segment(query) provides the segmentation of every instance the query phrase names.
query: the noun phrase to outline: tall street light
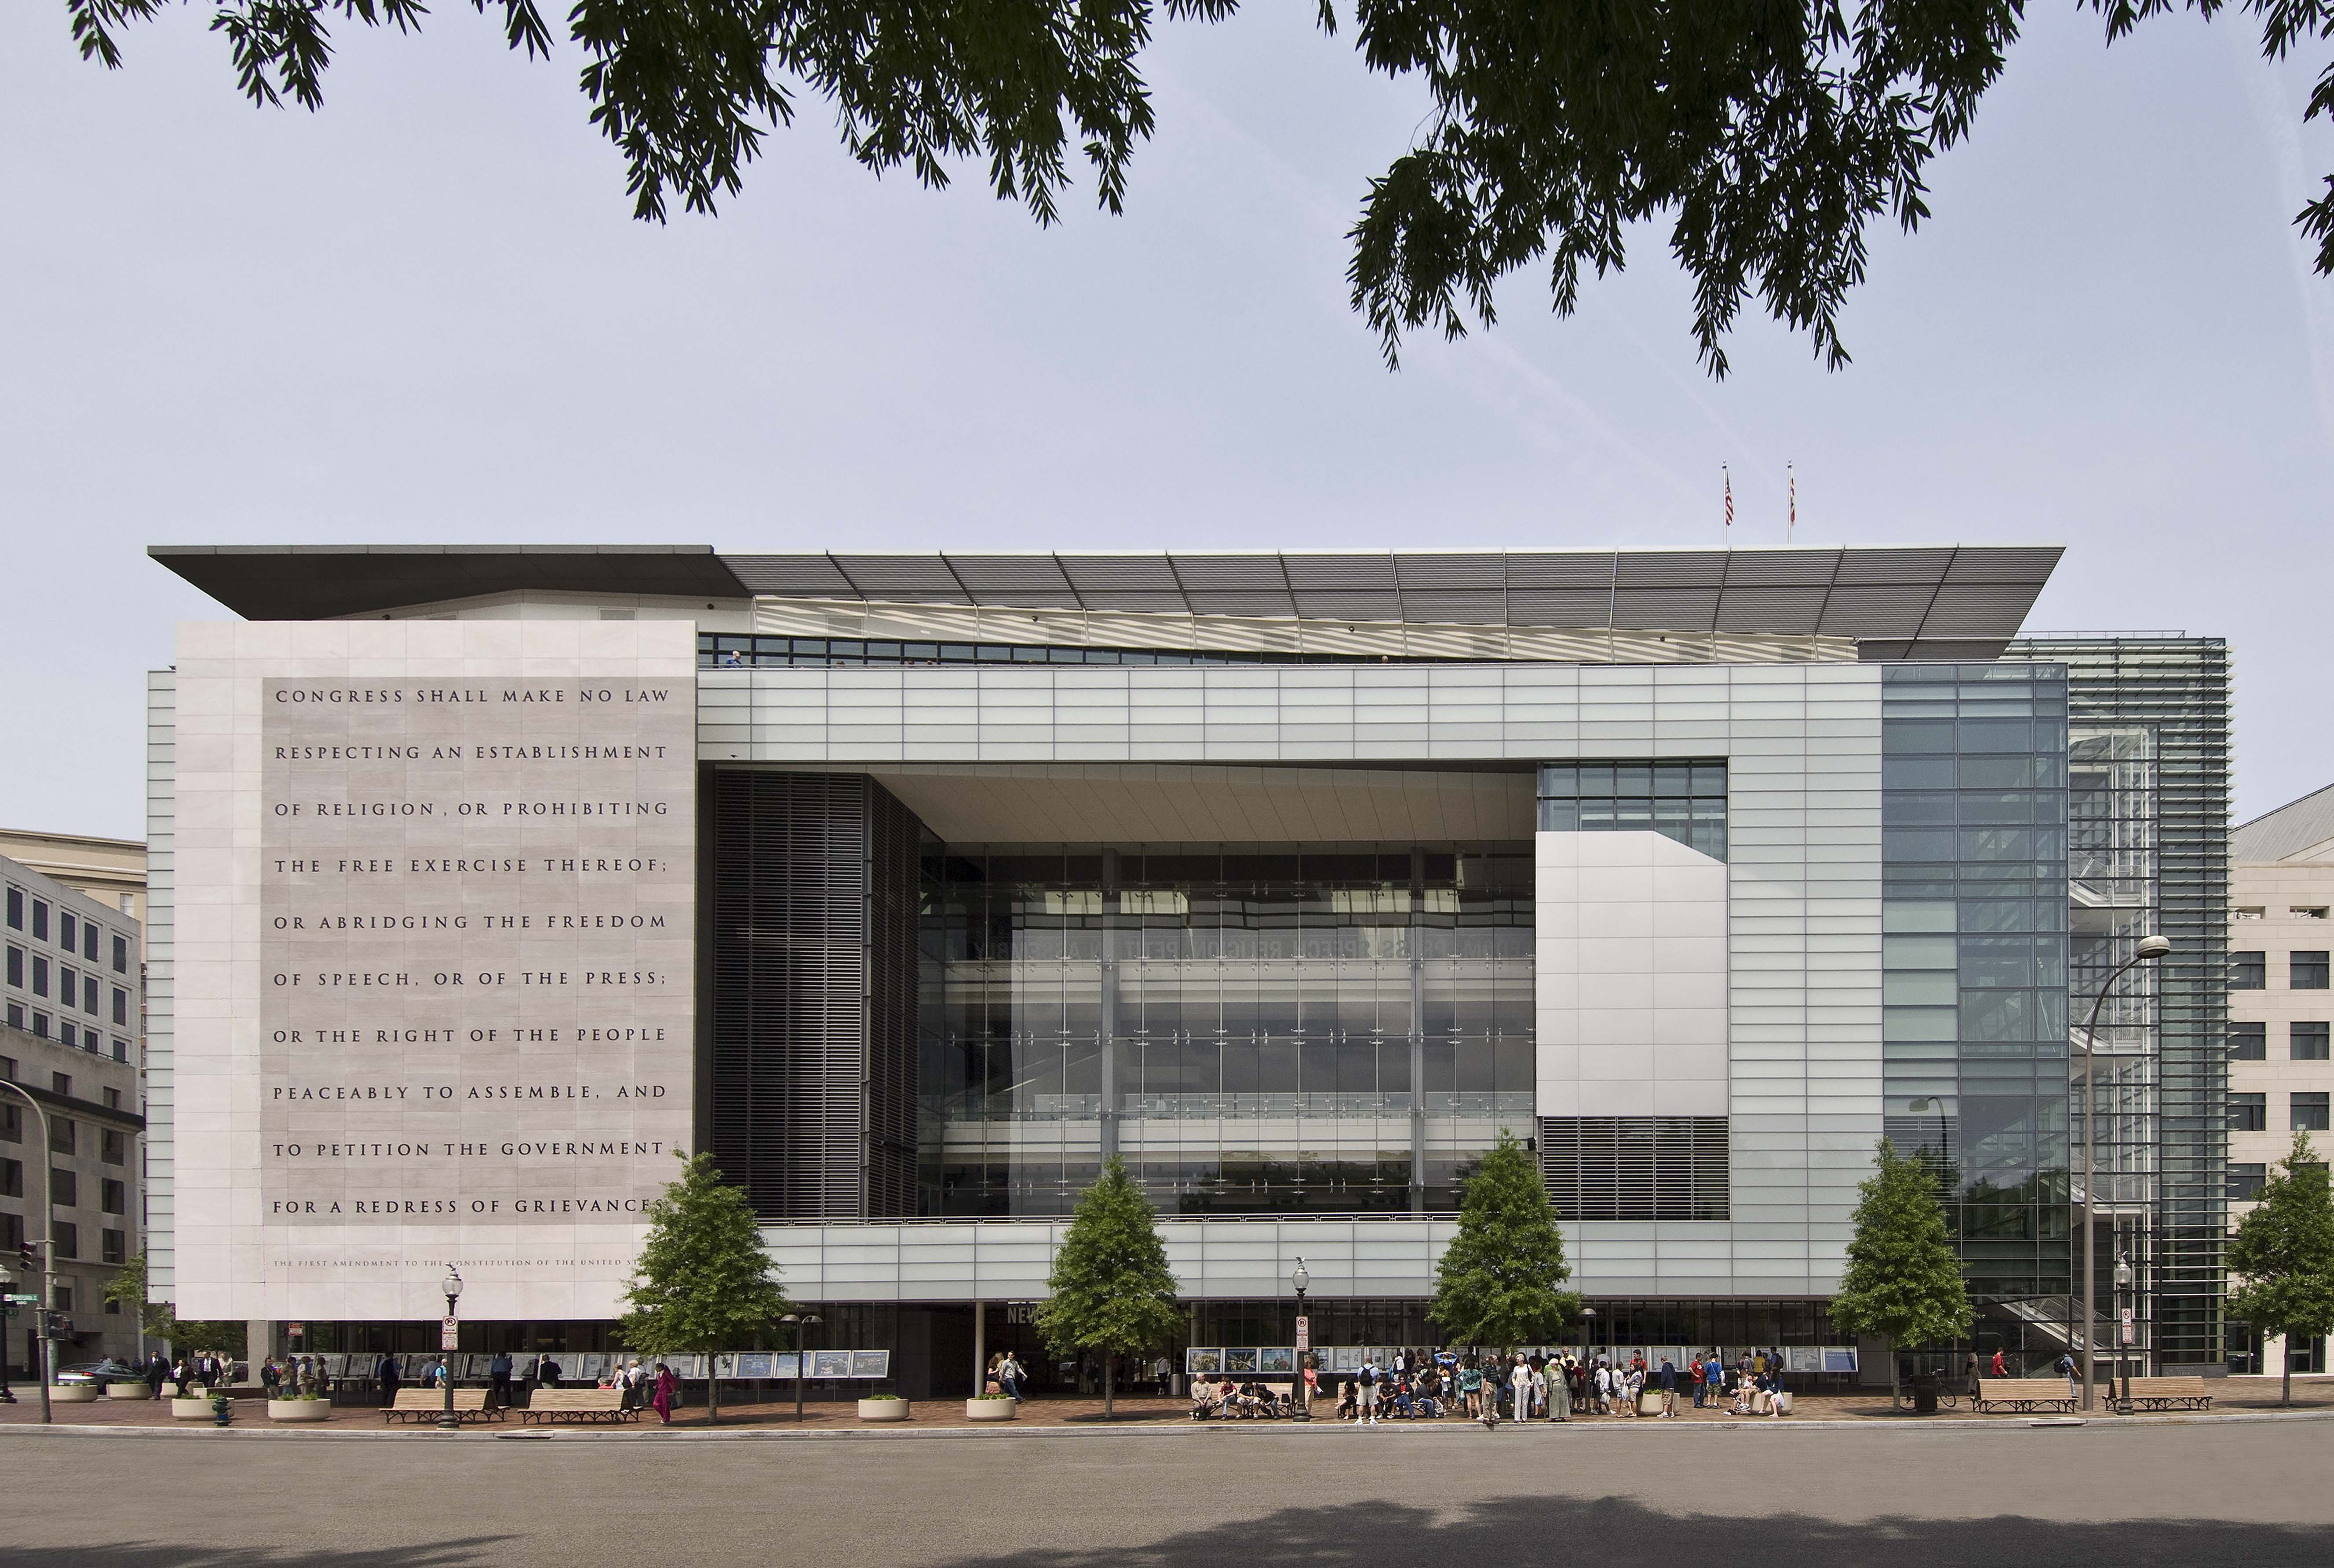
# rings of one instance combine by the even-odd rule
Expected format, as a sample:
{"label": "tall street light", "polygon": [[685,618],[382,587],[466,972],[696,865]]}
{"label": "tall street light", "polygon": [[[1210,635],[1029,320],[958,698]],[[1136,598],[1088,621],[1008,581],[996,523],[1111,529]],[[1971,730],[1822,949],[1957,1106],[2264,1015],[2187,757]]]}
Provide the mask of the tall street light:
{"label": "tall street light", "polygon": [[2122,1382],[2121,1406],[2127,1411],[2130,1407],[2130,1371],[2126,1357],[2126,1330],[2122,1318],[2125,1295],[2133,1284],[2134,1276],[2127,1252],[2119,1255],[2115,1271],[2115,1290],[2117,1313],[2116,1361],[2117,1372]]}
{"label": "tall street light", "polygon": [[2096,996],[2085,1028],[2085,1044],[2082,1090],[2084,1101],[2084,1225],[2083,1409],[2094,1409],[2097,1275],[2095,1255],[2095,1113],[2093,1090],[2097,1021],[2103,1003],[2123,975],[2139,963],[2158,961],[2174,950],[2170,939],[2158,934],[2140,938],[2132,956],[2109,975]]}
{"label": "tall street light", "polygon": [[[31,1244],[40,1249],[41,1266],[33,1291],[39,1298],[33,1314],[32,1338],[28,1347],[28,1358],[40,1386],[42,1424],[51,1423],[51,1340],[47,1337],[48,1313],[53,1303],[54,1223],[53,1219],[51,1132],[47,1111],[28,1092],[12,1081],[0,1078],[0,1088],[14,1092],[32,1108],[40,1126],[39,1160],[42,1186],[42,1198],[36,1239]],[[0,1361],[5,1360],[5,1333],[0,1333]]]}
{"label": "tall street light", "polygon": [[796,1363],[796,1419],[798,1423],[804,1419],[804,1381],[805,1374],[803,1340],[803,1331],[805,1325],[815,1324],[822,1321],[818,1315],[810,1313],[788,1313],[781,1316],[777,1322],[794,1326],[795,1355]]}
{"label": "tall street light", "polygon": [[1295,1364],[1296,1380],[1294,1419],[1309,1421],[1309,1397],[1305,1373],[1309,1349],[1309,1324],[1306,1313],[1305,1297],[1309,1283],[1309,1272],[1299,1255],[1290,1276],[1297,1301]]}
{"label": "tall street light", "polygon": [[440,1287],[446,1302],[446,1322],[441,1333],[440,1373],[443,1404],[438,1428],[444,1431],[458,1431],[459,1424],[454,1407],[454,1380],[450,1360],[458,1332],[457,1324],[458,1303],[463,1288],[463,1282],[456,1267],[450,1265]]}

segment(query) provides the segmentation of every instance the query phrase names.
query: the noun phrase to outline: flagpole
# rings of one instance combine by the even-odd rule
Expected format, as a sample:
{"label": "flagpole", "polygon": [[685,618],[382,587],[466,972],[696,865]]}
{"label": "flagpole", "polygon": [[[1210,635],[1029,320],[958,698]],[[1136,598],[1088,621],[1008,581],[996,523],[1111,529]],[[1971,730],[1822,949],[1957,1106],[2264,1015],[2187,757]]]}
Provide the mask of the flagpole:
{"label": "flagpole", "polygon": [[1795,533],[1796,516],[1796,486],[1795,467],[1792,463],[1787,461],[1787,476],[1789,490],[1789,505],[1787,526],[1787,544],[1792,544]]}
{"label": "flagpole", "polygon": [[1731,549],[1731,532],[1734,510],[1731,486],[1731,472],[1727,464],[1722,463],[1724,504],[1722,541],[1725,548]]}

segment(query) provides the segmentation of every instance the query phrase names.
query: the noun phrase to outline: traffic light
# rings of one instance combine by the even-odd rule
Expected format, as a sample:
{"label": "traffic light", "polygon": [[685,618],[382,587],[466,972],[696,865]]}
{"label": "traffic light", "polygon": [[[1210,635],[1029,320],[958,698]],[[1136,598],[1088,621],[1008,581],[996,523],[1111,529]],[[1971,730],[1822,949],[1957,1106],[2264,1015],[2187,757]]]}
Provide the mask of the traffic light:
{"label": "traffic light", "polygon": [[27,1274],[33,1273],[37,1266],[34,1250],[30,1242],[19,1244],[19,1267]]}

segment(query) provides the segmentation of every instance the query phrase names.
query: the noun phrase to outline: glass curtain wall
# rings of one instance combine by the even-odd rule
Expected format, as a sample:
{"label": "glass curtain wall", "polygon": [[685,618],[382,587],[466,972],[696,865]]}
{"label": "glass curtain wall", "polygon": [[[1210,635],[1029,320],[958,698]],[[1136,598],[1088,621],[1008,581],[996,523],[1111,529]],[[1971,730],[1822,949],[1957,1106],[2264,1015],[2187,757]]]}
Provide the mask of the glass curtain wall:
{"label": "glass curtain wall", "polygon": [[1116,1151],[1163,1213],[1447,1212],[1458,1207],[1460,1185],[1503,1126],[1526,1138],[1533,1129],[1532,860],[1529,844],[1316,846],[1280,851],[1246,847],[954,847],[926,861],[925,932],[929,976],[921,1050],[922,1212],[936,1215],[1062,1216]]}
{"label": "glass curtain wall", "polygon": [[2017,1317],[2064,1320],[2069,1277],[2067,980],[2067,679],[2052,665],[1893,666],[1884,675],[1884,1125],[1895,1144],[1934,1168],[1973,1294]]}

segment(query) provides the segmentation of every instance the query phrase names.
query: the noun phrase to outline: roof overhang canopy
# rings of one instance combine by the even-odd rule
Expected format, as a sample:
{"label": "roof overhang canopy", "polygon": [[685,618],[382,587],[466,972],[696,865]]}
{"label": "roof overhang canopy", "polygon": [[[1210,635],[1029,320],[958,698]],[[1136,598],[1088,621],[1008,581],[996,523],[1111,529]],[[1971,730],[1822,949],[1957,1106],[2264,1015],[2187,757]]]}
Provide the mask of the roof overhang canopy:
{"label": "roof overhang canopy", "polygon": [[709,545],[451,545],[154,546],[149,555],[241,616],[255,620],[325,620],[515,592],[742,599],[749,592]]}

